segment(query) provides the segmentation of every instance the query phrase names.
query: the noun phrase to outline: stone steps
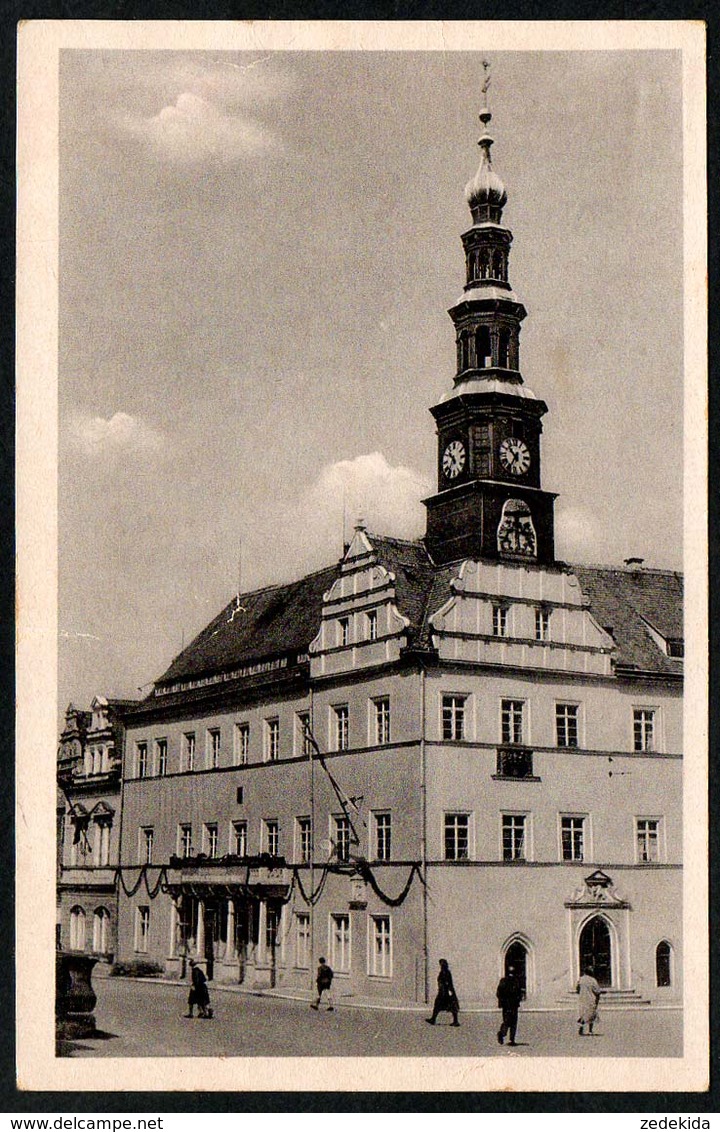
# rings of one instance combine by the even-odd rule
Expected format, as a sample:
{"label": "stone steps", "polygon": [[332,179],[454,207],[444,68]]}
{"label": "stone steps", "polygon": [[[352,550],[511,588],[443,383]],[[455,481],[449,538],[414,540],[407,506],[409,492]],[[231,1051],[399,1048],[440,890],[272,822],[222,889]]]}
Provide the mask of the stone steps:
{"label": "stone steps", "polygon": [[[651,1006],[651,1000],[647,999],[633,989],[606,989],[602,994],[599,1005],[599,1009],[610,1007],[631,1006]],[[578,997],[572,992],[567,991],[565,995],[558,999],[558,1003],[567,1006]]]}

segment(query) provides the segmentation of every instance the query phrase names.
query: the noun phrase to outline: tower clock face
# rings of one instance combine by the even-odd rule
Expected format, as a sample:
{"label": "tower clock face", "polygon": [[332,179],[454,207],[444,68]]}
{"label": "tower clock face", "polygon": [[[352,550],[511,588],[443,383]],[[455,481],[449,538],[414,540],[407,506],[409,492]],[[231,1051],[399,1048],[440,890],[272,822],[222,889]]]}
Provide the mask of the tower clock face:
{"label": "tower clock face", "polygon": [[530,467],[531,459],[529,450],[523,441],[513,437],[503,439],[499,449],[500,460],[504,467],[513,475],[519,476],[525,474]]}
{"label": "tower clock face", "polygon": [[459,440],[454,440],[448,444],[444,451],[442,458],[442,469],[445,476],[449,479],[455,479],[462,471],[466,462],[466,452],[464,444]]}

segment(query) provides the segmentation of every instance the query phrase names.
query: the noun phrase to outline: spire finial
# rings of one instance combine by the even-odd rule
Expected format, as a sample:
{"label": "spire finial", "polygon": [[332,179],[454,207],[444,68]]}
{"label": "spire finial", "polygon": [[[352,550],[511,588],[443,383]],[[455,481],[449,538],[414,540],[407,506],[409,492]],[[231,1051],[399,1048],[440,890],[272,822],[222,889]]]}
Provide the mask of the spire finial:
{"label": "spire finial", "polygon": [[479,116],[481,121],[485,125],[490,121],[492,116],[489,107],[488,92],[491,82],[490,63],[487,59],[483,59],[482,64],[484,71],[484,78],[481,90],[483,97],[483,106]]}

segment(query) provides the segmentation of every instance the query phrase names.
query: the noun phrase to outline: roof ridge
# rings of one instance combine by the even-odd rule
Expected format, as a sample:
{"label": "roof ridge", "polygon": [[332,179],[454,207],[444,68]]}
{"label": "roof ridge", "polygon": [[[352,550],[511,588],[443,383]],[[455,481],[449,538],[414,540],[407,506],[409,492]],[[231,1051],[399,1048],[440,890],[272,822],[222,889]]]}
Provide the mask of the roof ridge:
{"label": "roof ridge", "polygon": [[624,564],[614,565],[595,563],[568,563],[569,568],[573,570],[580,569],[610,572],[618,572],[626,574],[643,575],[659,575],[671,577],[684,577],[684,570],[674,570],[667,568],[646,566],[642,565],[629,566]]}

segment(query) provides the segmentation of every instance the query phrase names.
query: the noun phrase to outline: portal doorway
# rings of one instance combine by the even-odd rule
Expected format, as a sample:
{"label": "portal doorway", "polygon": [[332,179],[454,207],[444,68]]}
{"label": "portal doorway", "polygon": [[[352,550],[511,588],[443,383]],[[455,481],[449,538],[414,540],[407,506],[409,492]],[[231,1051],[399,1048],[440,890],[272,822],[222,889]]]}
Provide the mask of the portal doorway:
{"label": "portal doorway", "polygon": [[526,947],[519,940],[515,940],[508,948],[505,954],[504,971],[506,977],[510,967],[514,967],[514,973],[515,979],[519,982],[522,994],[523,1001],[527,994],[527,962],[528,956]]}
{"label": "portal doorway", "polygon": [[595,979],[603,987],[610,987],[612,983],[612,947],[610,930],[606,920],[600,916],[595,916],[586,923],[581,932],[579,943],[579,970],[581,975],[589,966],[592,966]]}

